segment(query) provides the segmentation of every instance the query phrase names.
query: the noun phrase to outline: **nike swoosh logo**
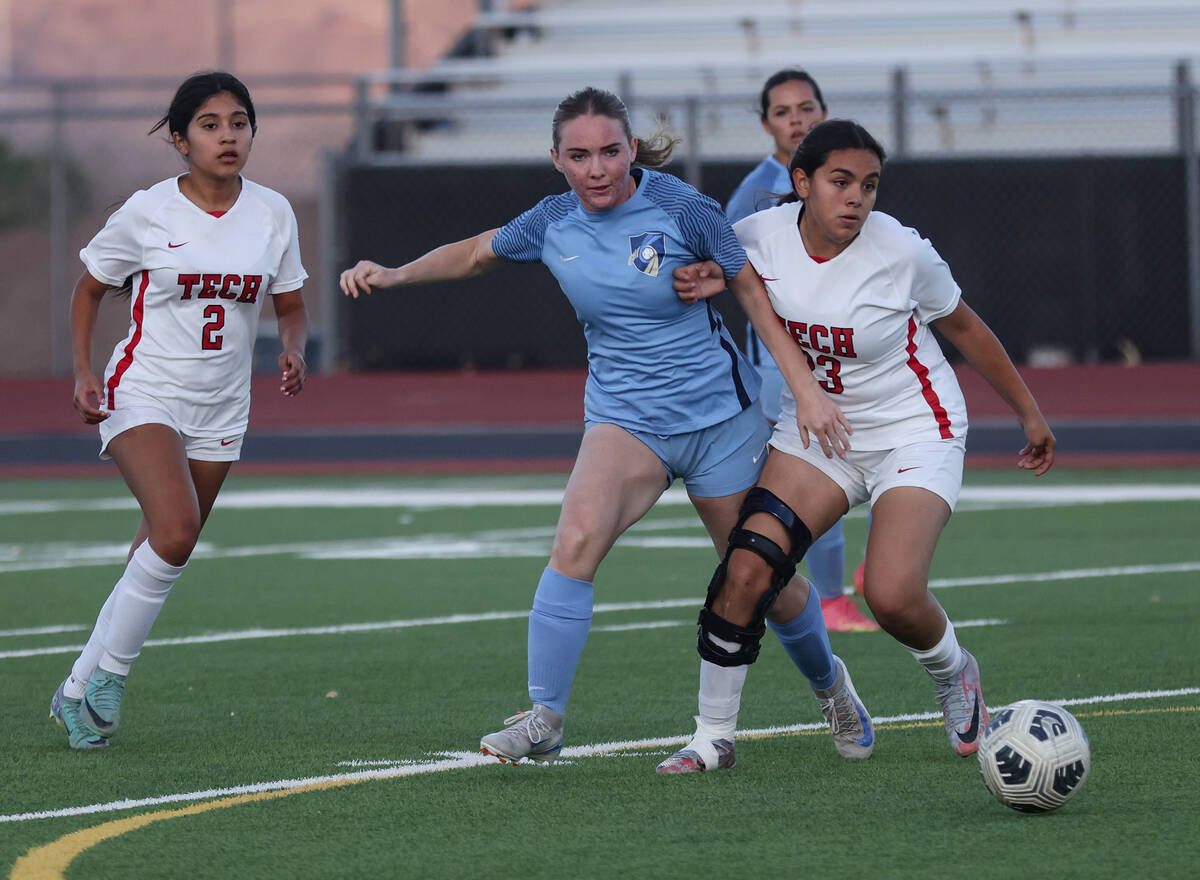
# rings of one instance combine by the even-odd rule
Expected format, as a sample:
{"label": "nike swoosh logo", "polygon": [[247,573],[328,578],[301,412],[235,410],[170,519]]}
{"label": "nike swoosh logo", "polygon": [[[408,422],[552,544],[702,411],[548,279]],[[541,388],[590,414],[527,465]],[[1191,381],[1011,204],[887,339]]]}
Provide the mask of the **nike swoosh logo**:
{"label": "nike swoosh logo", "polygon": [[232,444],[236,442],[236,438],[232,440],[221,440],[220,443],[221,446],[227,446]]}
{"label": "nike swoosh logo", "polygon": [[560,260],[563,262],[569,262],[578,259],[580,255],[568,256],[560,256]]}
{"label": "nike swoosh logo", "polygon": [[172,243],[168,242],[168,248],[172,249],[186,245],[189,242],[184,242],[176,244],[177,243]]}
{"label": "nike swoosh logo", "polygon": [[919,468],[921,466],[909,466],[911,467],[899,468],[897,471],[898,474],[903,473],[910,470]]}
{"label": "nike swoosh logo", "polygon": [[771,278],[760,274],[760,279],[765,282],[772,282],[780,280],[779,278]]}
{"label": "nike swoosh logo", "polygon": [[961,741],[965,743],[971,743],[976,740],[979,728],[979,702],[977,696],[974,702],[971,722],[966,731],[961,732],[957,735]]}
{"label": "nike swoosh logo", "polygon": [[752,462],[756,464],[760,459],[767,449],[768,448],[764,445],[763,449],[759,453],[759,454],[753,457]]}

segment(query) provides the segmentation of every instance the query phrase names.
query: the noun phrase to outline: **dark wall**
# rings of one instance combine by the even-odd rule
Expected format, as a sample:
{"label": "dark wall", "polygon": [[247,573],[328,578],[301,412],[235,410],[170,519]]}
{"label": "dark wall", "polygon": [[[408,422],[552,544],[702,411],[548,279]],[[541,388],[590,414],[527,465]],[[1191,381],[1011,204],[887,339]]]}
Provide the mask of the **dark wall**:
{"label": "dark wall", "polygon": [[[1125,339],[1149,359],[1187,358],[1188,316],[1182,161],[1173,157],[892,161],[886,167],[877,206],[928,237],[951,267],[967,301],[986,319],[1018,363],[1039,345],[1065,347],[1078,359],[1112,359]],[[548,271],[537,266],[506,266],[477,279],[381,293],[358,301],[342,300],[346,365],[353,369],[576,366],[585,364],[583,337],[573,312]],[[443,166],[412,168],[345,168],[341,179],[342,263],[369,257],[392,267],[434,248],[503,224],[541,198],[566,188],[562,178],[547,161],[525,166]],[[708,163],[702,169],[702,189],[722,203],[753,163]],[[728,293],[716,300],[739,340],[744,322]]]}

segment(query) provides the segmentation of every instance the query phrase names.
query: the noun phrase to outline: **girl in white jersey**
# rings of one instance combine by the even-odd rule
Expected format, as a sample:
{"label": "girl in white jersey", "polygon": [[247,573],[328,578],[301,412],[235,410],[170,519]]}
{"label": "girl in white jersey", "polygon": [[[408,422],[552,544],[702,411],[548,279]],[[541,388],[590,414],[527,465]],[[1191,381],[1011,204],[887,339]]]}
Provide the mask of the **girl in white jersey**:
{"label": "girl in white jersey", "polygon": [[[674,143],[633,138],[625,105],[612,93],[589,87],[570,96],[559,104],[553,123],[551,158],[570,186],[569,192],[547,198],[503,227],[437,249],[396,269],[365,260],[341,274],[341,290],[354,297],[382,288],[462,278],[488,271],[504,261],[543,262],[555,275],[583,323],[588,345],[589,374],[585,394],[585,434],[567,485],[551,557],[538,583],[528,624],[528,692],[534,708],[509,718],[504,729],[482,737],[481,750],[506,762],[554,760],[562,748],[563,715],[593,614],[593,577],[616,539],[647,512],[676,476],[681,478],[719,553],[761,468],[768,431],[756,402],[757,378],[735,348],[718,314],[706,304],[683,304],[673,291],[671,270],[699,259],[713,259],[732,274],[745,270],[746,260],[719,205],[676,178],[651,169],[666,163]],[[786,650],[817,692],[840,752],[853,729],[862,737],[866,715],[841,664],[831,653],[818,602],[808,602],[808,585],[801,579],[785,591],[773,614]],[[689,759],[671,770],[729,768],[735,760],[731,738],[699,764]],[[789,344],[764,300],[751,314],[781,346]],[[837,407],[827,400],[813,399],[815,420],[829,426]],[[715,691],[709,710],[722,713],[730,695]]]}
{"label": "girl in white jersey", "polygon": [[[964,301],[946,265],[927,241],[886,214],[872,212],[885,153],[871,135],[852,121],[832,120],[813,128],[789,163],[797,201],[751,215],[734,226],[756,274],[749,280],[769,301],[794,344],[773,353],[790,384],[760,483],[777,501],[745,522],[747,532],[795,560],[802,556],[808,534],[820,535],[850,508],[869,500],[873,517],[866,552],[865,597],[880,626],[905,645],[934,680],[952,749],[960,755],[972,754],[988,718],[975,659],[958,644],[953,626],[926,586],[933,552],[960,493],[967,426],[964,400],[955,377],[930,329],[935,326],[1012,407],[1027,439],[1017,466],[1042,475],[1054,463],[1055,439],[1032,396],[995,335]],[[770,588],[773,562],[742,540],[718,570],[711,599],[715,617],[733,631],[751,624]],[[725,286],[718,266],[697,264],[676,273],[676,289],[686,302],[713,295]],[[806,407],[796,407],[818,388],[842,411],[833,441],[820,431],[812,444]],[[703,716],[697,736],[707,735]]]}
{"label": "girl in white jersey", "polygon": [[[774,151],[760,162],[736,187],[725,207],[732,224],[759,210],[775,205],[781,196],[792,192],[788,165],[796,149],[810,130],[827,118],[827,108],[819,85],[805,70],[783,69],[766,79],[759,97],[761,126],[774,142]],[[813,542],[805,558],[814,589],[818,592],[827,629],[832,632],[872,631],[880,629],[876,623],[863,615],[854,601],[843,593],[845,578],[845,537],[840,520]],[[745,347],[747,356],[762,378],[761,404],[765,415],[774,423],[779,417],[784,382],[782,375],[752,328],[748,324]]]}
{"label": "girl in white jersey", "polygon": [[[290,397],[301,392],[307,371],[303,355],[308,323],[300,287],[307,276],[300,259],[296,221],[290,205],[280,194],[241,178],[257,124],[247,87],[228,72],[192,75],[178,89],[167,112],[150,133],[166,126],[174,146],[186,160],[187,172],[132,195],[80,253],[85,269],[76,285],[70,309],[75,369],[74,406],[86,423],[99,425],[102,458],[112,458],[141,507],[142,517],[125,570],[102,607],[90,639],[51,701],[51,717],[67,730],[71,748],[103,748],[117,728],[125,680],[171,588],[183,570],[232,462],[238,460],[248,421],[252,353],[261,305],[269,296],[279,326],[281,393]],[[116,345],[102,381],[92,372],[92,336],[100,301],[110,290],[128,289],[132,312],[128,336]]]}

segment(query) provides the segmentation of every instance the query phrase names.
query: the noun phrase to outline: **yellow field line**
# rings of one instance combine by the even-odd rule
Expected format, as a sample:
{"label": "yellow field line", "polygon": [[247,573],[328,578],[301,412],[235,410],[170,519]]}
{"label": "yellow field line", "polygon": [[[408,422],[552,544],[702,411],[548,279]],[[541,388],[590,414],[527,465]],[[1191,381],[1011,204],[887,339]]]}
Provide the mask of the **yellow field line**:
{"label": "yellow field line", "polygon": [[[310,791],[331,789],[367,781],[363,777],[319,782],[294,788],[235,796],[196,804],[187,807],[142,814],[104,823],[100,825],[70,833],[50,843],[32,849],[16,861],[10,874],[10,880],[63,880],[66,870],[78,855],[102,842],[160,821],[184,817],[243,804],[279,798]],[[1079,718],[1190,712],[1200,711],[1200,705],[1156,708],[1116,710],[1107,709],[1084,713],[1073,713]],[[876,729],[906,729],[942,726],[942,720],[882,723]],[[827,731],[821,729],[789,731],[782,735],[823,735]],[[762,733],[745,737],[749,739],[762,739],[780,735],[776,733]]]}
{"label": "yellow field line", "polygon": [[193,815],[248,803],[284,797],[303,792],[339,787],[363,780],[334,780],[293,788],[235,796],[196,804],[187,807],[142,814],[104,823],[100,825],[70,833],[48,844],[34,848],[18,859],[10,874],[10,880],[61,880],[72,861],[84,851],[104,841],[141,828],[156,822]]}

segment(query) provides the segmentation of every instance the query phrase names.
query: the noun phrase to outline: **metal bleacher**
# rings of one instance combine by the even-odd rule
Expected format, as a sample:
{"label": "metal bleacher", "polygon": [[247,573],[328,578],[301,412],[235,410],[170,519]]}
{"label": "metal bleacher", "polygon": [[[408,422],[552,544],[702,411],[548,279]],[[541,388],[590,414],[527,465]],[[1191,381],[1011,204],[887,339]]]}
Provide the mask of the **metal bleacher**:
{"label": "metal bleacher", "polygon": [[[683,134],[692,150],[707,157],[743,156],[761,151],[761,144],[745,137],[762,80],[781,67],[803,66],[821,82],[833,115],[855,116],[906,153],[1112,152],[1162,152],[1176,149],[1185,138],[1179,127],[1192,118],[1179,108],[1194,99],[1193,71],[1200,72],[1200,3],[1195,0],[910,0],[761,0],[745,5],[697,0],[649,0],[618,7],[596,0],[559,0],[523,10],[481,12],[467,41],[468,57],[446,57],[424,71],[381,71],[361,78],[359,94],[359,156],[392,162],[475,160],[483,147],[490,157],[524,159],[545,154],[550,113],[563,94],[587,84],[620,92],[634,112],[635,128],[643,132],[661,118]],[[389,140],[373,134],[382,122],[404,127],[404,137]]]}

